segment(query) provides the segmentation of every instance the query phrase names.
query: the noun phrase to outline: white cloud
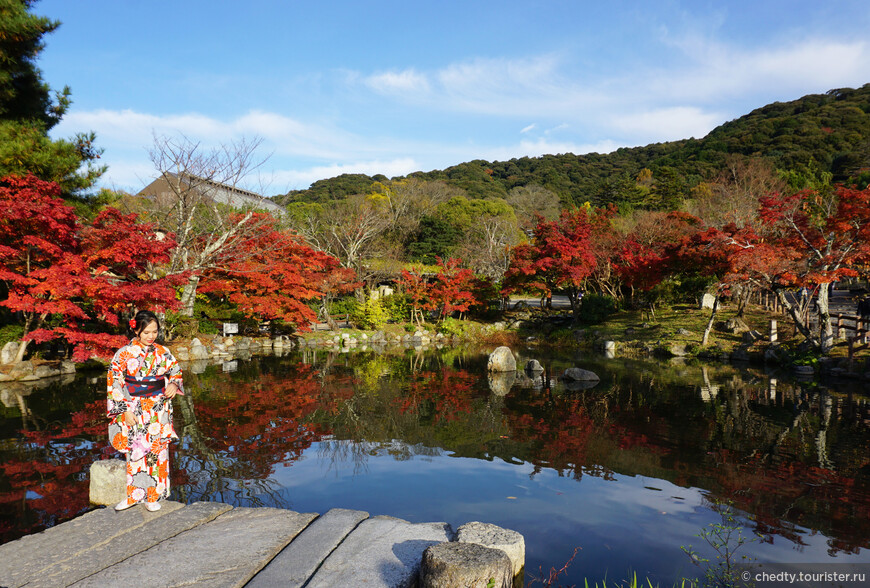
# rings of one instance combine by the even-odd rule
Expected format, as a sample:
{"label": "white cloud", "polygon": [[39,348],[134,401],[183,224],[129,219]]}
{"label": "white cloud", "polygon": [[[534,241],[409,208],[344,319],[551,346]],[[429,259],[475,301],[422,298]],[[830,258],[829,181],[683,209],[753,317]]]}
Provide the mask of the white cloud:
{"label": "white cloud", "polygon": [[[725,112],[736,96],[748,100],[759,95],[759,106],[773,99],[796,99],[802,94],[865,84],[870,67],[870,42],[810,39],[748,50],[696,35],[663,42],[663,48],[676,52],[677,62],[657,69],[642,61],[635,69],[623,69],[617,74],[597,77],[581,65],[583,56],[568,56],[565,52],[518,59],[478,58],[449,64],[428,72],[409,70],[400,74],[376,74],[369,78],[385,81],[379,85],[368,85],[388,98],[409,103],[427,111],[457,112],[493,117],[534,117],[548,122],[556,118],[571,122],[573,127],[595,129],[597,136],[609,136],[629,141],[676,139],[688,135],[701,136],[716,125],[741,112]],[[411,93],[392,90],[411,85],[410,79],[427,91]],[[536,127],[530,124],[520,132],[527,133]],[[663,135],[651,134],[663,130]]]}
{"label": "white cloud", "polygon": [[156,115],[136,112],[131,110],[98,110],[87,112],[74,112],[67,115],[52,134],[59,136],[70,135],[81,130],[95,130],[101,145],[128,149],[134,147],[145,150],[153,144],[153,135],[166,136],[184,135],[207,146],[216,146],[241,137],[260,137],[273,146],[276,152],[326,158],[337,158],[344,154],[344,146],[359,142],[359,138],[340,130],[301,122],[279,114],[254,110],[240,117],[226,121],[196,113],[179,115]]}
{"label": "white cloud", "polygon": [[692,137],[699,138],[704,136],[716,126],[721,123],[724,117],[723,113],[706,112],[699,108],[693,107],[673,107],[617,114],[609,121],[612,127],[620,131],[622,135],[630,135],[648,137],[648,141],[664,141],[677,140]]}
{"label": "white cloud", "polygon": [[365,84],[378,93],[387,94],[398,93],[425,93],[429,91],[429,82],[426,76],[417,72],[413,69],[409,69],[399,72],[389,71],[372,75],[364,79]]}
{"label": "white cloud", "polygon": [[402,176],[420,170],[420,164],[411,158],[401,158],[392,160],[379,160],[355,162],[340,164],[336,163],[323,166],[317,166],[302,170],[276,170],[273,175],[273,182],[279,186],[286,186],[290,189],[303,189],[308,187],[317,180],[330,178],[345,174],[364,174],[372,176],[378,174],[382,174],[388,177]]}
{"label": "white cloud", "polygon": [[675,96],[685,101],[721,101],[742,95],[817,92],[837,87],[859,86],[867,82],[867,75],[870,70],[870,49],[864,41],[846,42],[832,40],[810,39],[788,45],[751,50],[732,47],[713,41],[692,38],[677,45],[691,61],[690,65],[679,71],[654,70],[640,80],[640,87],[647,87],[655,98],[673,100]]}
{"label": "white cloud", "polygon": [[[263,170],[284,169],[301,160],[352,161],[362,161],[366,163],[339,164],[312,168],[298,172],[273,171],[277,184],[290,183],[295,187],[303,181],[306,188],[312,181],[329,176],[313,177],[317,173],[337,175],[344,173],[389,173],[396,168],[398,174],[413,170],[414,160],[408,157],[394,158],[395,149],[336,128],[305,123],[279,114],[255,110],[233,119],[223,120],[200,114],[169,115],[163,116],[132,111],[96,110],[98,111],[69,113],[51,134],[59,137],[70,136],[80,131],[96,131],[99,145],[105,150],[102,162],[110,168],[101,181],[102,185],[135,192],[157,175],[147,154],[155,135],[172,137],[183,135],[207,149],[226,144],[243,137],[264,139],[258,155],[269,158]],[[369,159],[374,154],[384,154],[385,158]]]}
{"label": "white cloud", "polygon": [[523,134],[527,133],[535,129],[538,126],[534,123],[527,126],[520,130],[520,133]]}
{"label": "white cloud", "polygon": [[[588,91],[565,76],[563,59],[555,53],[522,59],[481,58],[450,64],[441,69],[427,73],[410,70],[401,74],[379,73],[364,78],[366,85],[382,95],[428,108],[485,114],[489,116],[527,116],[540,114],[546,116],[568,111],[575,112],[578,107],[588,108],[605,103],[603,97]],[[420,92],[394,91],[408,89],[412,84],[425,90]],[[361,76],[347,76],[347,80],[352,82]]]}

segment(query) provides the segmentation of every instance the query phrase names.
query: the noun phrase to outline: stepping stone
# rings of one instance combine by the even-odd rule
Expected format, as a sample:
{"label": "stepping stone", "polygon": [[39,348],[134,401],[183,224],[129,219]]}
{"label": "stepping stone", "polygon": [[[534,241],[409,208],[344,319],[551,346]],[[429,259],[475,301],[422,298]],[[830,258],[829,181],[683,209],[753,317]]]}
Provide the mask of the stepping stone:
{"label": "stepping stone", "polygon": [[[76,588],[116,586],[147,586],[156,588],[162,586],[233,587],[243,586],[315,518],[317,514],[302,514],[287,510],[272,508],[235,508],[209,522],[167,538],[149,549],[73,584]],[[131,537],[130,541],[135,542],[139,537]]]}
{"label": "stepping stone", "polygon": [[480,522],[470,522],[463,525],[458,529],[456,540],[460,542],[472,543],[504,551],[510,559],[512,564],[512,573],[514,577],[520,573],[525,563],[525,548],[523,536],[518,532],[492,524]]}
{"label": "stepping stone", "polygon": [[387,516],[377,516],[363,521],[332,553],[323,563],[305,588],[330,588],[349,586],[365,586],[369,588],[409,588],[415,584],[419,571],[423,553],[427,547],[450,540],[452,531],[447,523],[425,523],[413,524],[407,521]]}
{"label": "stepping stone", "polygon": [[288,546],[247,584],[245,588],[272,588],[279,585],[285,588],[301,588],[314,573],[318,567],[355,527],[370,516],[367,512],[353,510],[334,508],[318,518],[312,523]]}
{"label": "stepping stone", "polygon": [[[54,575],[60,570],[65,570],[77,564],[77,560],[91,558],[81,556],[86,552],[114,542],[125,543],[120,537],[141,531],[145,525],[184,507],[181,503],[166,501],[160,511],[152,513],[139,506],[119,512],[109,509],[94,510],[65,523],[0,546],[0,585],[11,588],[42,580],[48,575]],[[104,567],[105,562],[98,562],[94,571]]]}
{"label": "stepping stone", "polygon": [[513,584],[512,566],[509,556],[503,551],[472,543],[448,542],[431,546],[425,550],[421,567],[419,587],[424,588],[512,588]]}

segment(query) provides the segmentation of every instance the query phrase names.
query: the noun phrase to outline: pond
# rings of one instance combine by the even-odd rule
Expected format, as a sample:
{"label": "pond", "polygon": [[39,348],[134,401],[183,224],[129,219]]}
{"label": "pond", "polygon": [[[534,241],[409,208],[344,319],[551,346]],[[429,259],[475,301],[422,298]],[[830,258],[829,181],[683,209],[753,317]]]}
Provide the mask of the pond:
{"label": "pond", "polygon": [[[279,357],[265,356],[185,371],[188,395],[175,400],[176,427],[182,437],[172,453],[172,498],[185,502],[208,500],[247,506],[278,506],[302,512],[324,512],[333,507],[358,509],[419,522],[446,521],[455,527],[474,519],[521,531],[527,547],[526,581],[571,563],[557,582],[563,585],[628,578],[634,573],[665,585],[702,573],[680,548],[691,545],[704,557],[717,555],[697,534],[711,523],[721,521],[719,504],[732,503],[744,537],[762,536],[741,551],[760,562],[870,563],[870,408],[862,383],[823,384],[797,380],[749,366],[664,363],[567,354],[548,357],[531,350],[520,350],[522,364],[533,356],[545,366],[544,374],[508,381],[486,377],[486,354],[459,349],[399,354],[300,352]],[[92,373],[34,385],[4,384],[0,394],[0,543],[66,520],[88,509],[87,468],[94,460],[115,456],[105,441],[104,374]],[[588,389],[568,389],[557,376],[573,365],[597,372],[602,381]]]}

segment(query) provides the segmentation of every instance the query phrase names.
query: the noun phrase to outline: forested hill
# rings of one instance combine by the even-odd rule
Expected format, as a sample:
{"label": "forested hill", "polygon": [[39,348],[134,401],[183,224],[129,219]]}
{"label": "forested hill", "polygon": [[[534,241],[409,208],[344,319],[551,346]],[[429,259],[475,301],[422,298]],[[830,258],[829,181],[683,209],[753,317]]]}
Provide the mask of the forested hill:
{"label": "forested hill", "polygon": [[[736,154],[769,159],[777,169],[808,173],[831,172],[835,182],[853,178],[870,166],[870,83],[858,89],[839,89],[807,96],[791,102],[770,104],[718,127],[701,139],[690,139],[631,148],[622,148],[608,154],[591,153],[584,155],[565,154],[518,158],[503,162],[471,161],[441,170],[412,173],[412,177],[428,180],[441,180],[466,190],[470,198],[505,197],[510,189],[518,186],[537,185],[553,190],[564,204],[590,202],[598,205],[632,200],[637,189],[637,178],[645,168],[652,172],[652,181],[658,186],[656,207],[663,207],[684,197],[701,181],[714,179],[722,170],[729,155]],[[308,190],[292,191],[275,199],[281,202],[325,202],[368,191],[373,181],[387,180],[381,175],[348,174],[315,182]]]}

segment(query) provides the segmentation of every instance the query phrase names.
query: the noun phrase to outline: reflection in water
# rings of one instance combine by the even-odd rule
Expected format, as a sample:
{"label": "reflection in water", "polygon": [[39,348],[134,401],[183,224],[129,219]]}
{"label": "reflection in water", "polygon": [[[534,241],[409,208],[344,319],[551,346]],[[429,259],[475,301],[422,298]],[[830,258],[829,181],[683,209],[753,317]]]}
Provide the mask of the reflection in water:
{"label": "reflection in water", "polygon": [[[185,371],[188,395],[174,400],[181,442],[174,447],[173,498],[184,501],[215,500],[240,505],[266,505],[322,512],[336,505],[419,520],[444,520],[456,524],[480,518],[522,531],[528,540],[530,569],[559,567],[582,542],[585,558],[567,582],[617,573],[633,563],[667,580],[687,572],[678,544],[689,542],[711,513],[708,500],[731,500],[745,515],[744,525],[768,538],[759,553],[768,558],[783,558],[783,539],[802,557],[846,556],[863,558],[870,539],[870,409],[866,398],[849,389],[834,389],[731,366],[697,366],[582,358],[579,363],[602,377],[592,389],[569,390],[557,375],[577,363],[569,358],[539,358],[543,371],[487,377],[484,356],[453,350],[426,354],[409,350],[408,355],[334,354],[307,349],[298,356],[253,359],[223,366],[199,365]],[[95,460],[114,456],[106,443],[101,378],[46,382],[41,389],[21,385],[0,387],[0,533],[5,541],[65,520],[87,509],[87,466]]]}

